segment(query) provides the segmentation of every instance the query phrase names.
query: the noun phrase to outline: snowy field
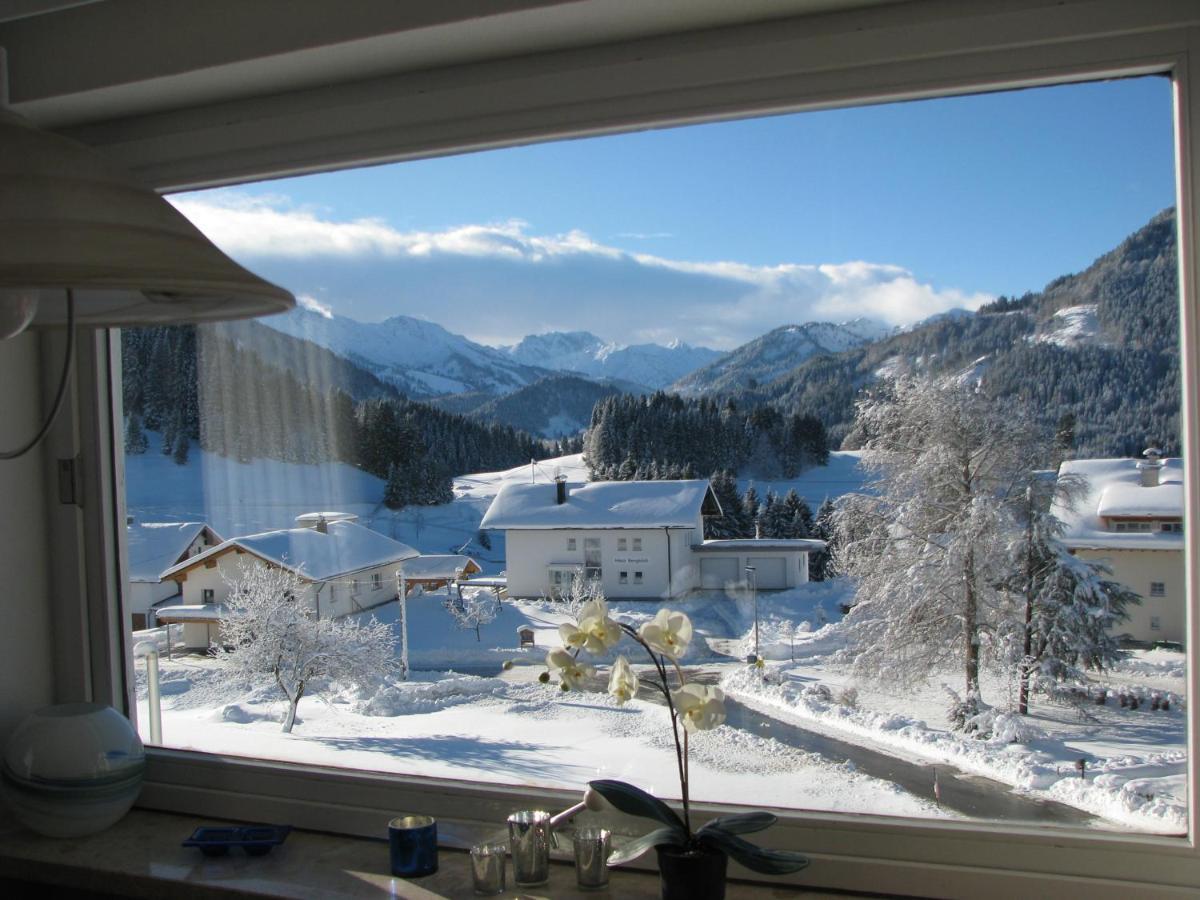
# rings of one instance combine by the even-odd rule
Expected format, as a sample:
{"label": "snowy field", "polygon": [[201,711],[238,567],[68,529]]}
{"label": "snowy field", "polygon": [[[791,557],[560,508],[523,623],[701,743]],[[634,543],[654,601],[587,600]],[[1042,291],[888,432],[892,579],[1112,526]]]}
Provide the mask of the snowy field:
{"label": "snowy field", "polygon": [[[697,737],[693,744],[692,777],[696,796],[712,801],[893,815],[957,817],[962,813],[912,785],[933,785],[935,772],[991,779],[981,790],[1068,805],[1087,827],[1177,833],[1186,830],[1185,670],[1182,653],[1141,651],[1105,677],[1111,701],[1070,707],[1039,702],[1021,723],[1001,720],[991,741],[957,735],[948,728],[943,682],[958,689],[957,673],[932,673],[925,688],[905,695],[853,680],[846,658],[839,605],[849,599],[846,585],[832,582],[759,597],[759,653],[769,661],[762,674],[741,662],[754,648],[754,605],[748,597],[701,596],[671,605],[688,611],[698,631],[684,664],[700,679],[721,684],[748,717]],[[557,646],[562,608],[545,602],[505,602],[495,620],[476,631],[457,629],[440,593],[411,597],[407,606],[412,679],[362,692],[333,685],[321,696],[305,696],[293,734],[279,732],[284,703],[272,688],[245,689],[217,682],[214,661],[196,656],[163,660],[164,742],[169,746],[383,771],[509,783],[575,787],[595,777],[623,778],[669,798],[679,794],[665,710],[646,695],[619,708],[598,681],[583,692],[566,694],[537,682],[547,650]],[[503,539],[495,534],[490,551],[476,543],[477,525],[496,491],[507,481],[549,481],[557,468],[571,480],[587,479],[579,456],[455,479],[455,502],[438,507],[390,511],[378,504],[382,482],[345,465],[303,466],[266,461],[244,464],[195,451],[183,468],[157,453],[153,434],[150,453],[129,459],[129,508],[139,521],[209,521],[224,537],[289,526],[297,514],[323,508],[356,513],[362,523],[430,554],[463,548],[491,574],[503,568]],[[834,453],[829,467],[810,470],[794,481],[754,484],[761,494],[794,488],[813,506],[861,485],[856,453]],[[906,788],[868,773],[852,759],[855,746],[890,755],[915,773]],[[657,608],[645,603],[613,603],[615,615],[636,626]],[[1012,700],[1013,686],[993,680],[984,682],[984,700],[1001,707]],[[535,630],[536,647],[519,649],[516,629],[526,624]],[[376,613],[397,628],[398,607],[391,603]],[[811,750],[827,737],[851,753]],[[1118,694],[1140,698],[1137,710],[1120,707]],[[139,663],[140,723],[148,722]],[[1170,699],[1170,710],[1150,710],[1154,695]]]}

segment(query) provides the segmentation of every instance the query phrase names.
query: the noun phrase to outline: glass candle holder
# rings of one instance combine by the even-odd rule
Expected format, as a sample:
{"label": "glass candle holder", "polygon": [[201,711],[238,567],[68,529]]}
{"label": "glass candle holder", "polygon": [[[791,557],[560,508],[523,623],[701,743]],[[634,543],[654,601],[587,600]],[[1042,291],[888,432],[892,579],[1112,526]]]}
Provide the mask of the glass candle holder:
{"label": "glass candle holder", "polygon": [[393,876],[411,878],[434,874],[438,868],[436,819],[426,815],[406,815],[392,819],[388,825],[391,869]]}
{"label": "glass candle holder", "polygon": [[576,831],[574,839],[574,854],[578,887],[585,889],[600,889],[607,886],[609,879],[609,872],[607,861],[611,847],[611,833],[608,829],[588,827]]}
{"label": "glass candle holder", "polygon": [[473,886],[476,894],[493,895],[504,892],[506,885],[506,855],[509,847],[502,843],[488,843],[473,846],[470,851]]}

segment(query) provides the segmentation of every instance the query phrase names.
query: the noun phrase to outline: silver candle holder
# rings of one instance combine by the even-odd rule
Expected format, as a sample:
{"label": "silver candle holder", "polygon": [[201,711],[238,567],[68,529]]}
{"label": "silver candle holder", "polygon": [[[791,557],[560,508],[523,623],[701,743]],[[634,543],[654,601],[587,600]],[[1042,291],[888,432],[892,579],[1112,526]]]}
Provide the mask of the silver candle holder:
{"label": "silver candle holder", "polygon": [[583,889],[600,889],[606,887],[609,881],[609,872],[607,861],[611,848],[611,834],[608,829],[590,827],[577,830],[574,837],[574,853],[578,886]]}
{"label": "silver candle holder", "polygon": [[475,893],[482,895],[496,895],[504,892],[506,885],[506,855],[509,847],[502,843],[486,843],[474,846],[470,850],[473,885]]}
{"label": "silver candle holder", "polygon": [[550,812],[538,810],[527,810],[514,813],[508,817],[509,845],[513,861],[513,882],[520,886],[534,886],[544,884],[549,880],[549,853],[552,829]]}

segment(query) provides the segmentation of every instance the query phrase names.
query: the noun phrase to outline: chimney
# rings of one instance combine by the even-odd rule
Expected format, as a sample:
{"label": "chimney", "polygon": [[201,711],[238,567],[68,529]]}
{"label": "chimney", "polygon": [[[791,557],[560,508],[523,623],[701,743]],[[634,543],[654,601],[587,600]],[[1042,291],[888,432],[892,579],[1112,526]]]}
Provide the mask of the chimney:
{"label": "chimney", "polygon": [[566,477],[561,474],[556,474],[554,479],[556,492],[556,504],[561,505],[565,503],[567,498],[566,481]]}
{"label": "chimney", "polygon": [[1141,486],[1146,487],[1152,487],[1160,485],[1160,474],[1165,463],[1161,460],[1162,450],[1151,446],[1144,451],[1145,461],[1136,464],[1141,474]]}
{"label": "chimney", "polygon": [[328,522],[324,516],[319,516],[314,526],[316,531],[323,534],[328,534]]}

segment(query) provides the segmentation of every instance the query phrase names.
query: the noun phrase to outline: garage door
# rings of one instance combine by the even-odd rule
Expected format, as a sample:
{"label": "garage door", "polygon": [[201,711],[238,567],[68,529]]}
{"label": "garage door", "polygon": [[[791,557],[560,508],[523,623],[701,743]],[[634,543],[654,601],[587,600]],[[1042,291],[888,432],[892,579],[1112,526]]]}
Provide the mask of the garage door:
{"label": "garage door", "polygon": [[786,572],[786,559],[782,557],[767,557],[763,558],[749,558],[746,563],[755,567],[756,584],[759,589],[782,589],[787,587]]}
{"label": "garage door", "polygon": [[727,558],[701,558],[700,563],[701,587],[705,589],[724,589],[728,583],[740,581],[741,575],[736,556]]}

